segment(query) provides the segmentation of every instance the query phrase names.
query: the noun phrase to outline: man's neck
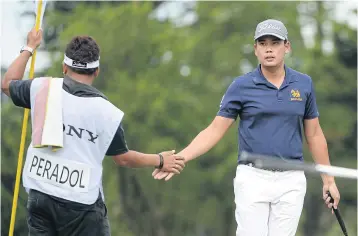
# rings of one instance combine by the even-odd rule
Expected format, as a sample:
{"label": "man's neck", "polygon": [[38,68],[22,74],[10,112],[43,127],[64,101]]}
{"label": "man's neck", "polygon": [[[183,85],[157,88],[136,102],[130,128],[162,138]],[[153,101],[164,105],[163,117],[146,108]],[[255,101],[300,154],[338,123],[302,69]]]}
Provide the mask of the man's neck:
{"label": "man's neck", "polygon": [[278,82],[284,79],[285,74],[285,70],[284,65],[283,63],[275,67],[266,67],[262,65],[261,66],[261,71],[263,75],[267,80],[272,81],[276,81]]}
{"label": "man's neck", "polygon": [[80,83],[88,85],[92,85],[94,78],[93,76],[84,75],[73,73],[67,73],[66,75],[72,79]]}

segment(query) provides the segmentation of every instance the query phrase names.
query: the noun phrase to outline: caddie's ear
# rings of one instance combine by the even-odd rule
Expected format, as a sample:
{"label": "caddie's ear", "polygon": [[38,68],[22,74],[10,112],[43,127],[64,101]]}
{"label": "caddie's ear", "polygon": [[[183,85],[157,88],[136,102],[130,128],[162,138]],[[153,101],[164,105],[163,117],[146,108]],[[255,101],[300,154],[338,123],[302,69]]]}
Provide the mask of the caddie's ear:
{"label": "caddie's ear", "polygon": [[95,77],[99,77],[98,76],[100,72],[100,67],[98,67],[95,72],[94,75]]}
{"label": "caddie's ear", "polygon": [[63,68],[62,66],[63,70],[63,73],[64,75],[67,74],[68,70],[68,66],[67,65],[63,63]]}

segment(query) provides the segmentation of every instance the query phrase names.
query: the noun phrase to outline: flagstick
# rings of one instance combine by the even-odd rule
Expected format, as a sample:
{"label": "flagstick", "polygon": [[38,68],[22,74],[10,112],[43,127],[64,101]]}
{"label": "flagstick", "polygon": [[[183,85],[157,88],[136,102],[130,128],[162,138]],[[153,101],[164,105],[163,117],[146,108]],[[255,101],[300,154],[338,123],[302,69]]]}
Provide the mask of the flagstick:
{"label": "flagstick", "polygon": [[[23,121],[22,128],[22,132],[21,137],[19,154],[18,159],[18,163],[16,177],[14,192],[12,209],[11,216],[10,227],[9,232],[9,236],[13,236],[16,214],[17,205],[19,192],[19,187],[20,183],[21,173],[23,161],[24,148],[26,139],[27,124],[28,124],[29,109],[25,108]],[[38,5],[36,17],[36,23],[35,28],[37,31],[41,28],[40,27],[42,8],[43,3],[42,0],[38,0]],[[36,55],[36,50],[35,50],[32,56],[31,60],[30,73],[29,78],[33,80],[34,74],[34,70]]]}

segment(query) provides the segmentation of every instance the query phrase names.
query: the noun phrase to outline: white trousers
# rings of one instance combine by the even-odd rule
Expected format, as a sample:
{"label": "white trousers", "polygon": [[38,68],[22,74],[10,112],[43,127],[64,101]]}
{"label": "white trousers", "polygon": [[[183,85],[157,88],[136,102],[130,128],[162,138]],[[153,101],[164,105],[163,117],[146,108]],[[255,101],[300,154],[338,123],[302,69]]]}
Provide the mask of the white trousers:
{"label": "white trousers", "polygon": [[238,165],[234,182],[235,203],[236,205],[235,216],[237,224],[236,236],[295,236],[303,206],[306,189],[306,178],[303,171],[294,171],[276,172],[260,169],[245,165]]}

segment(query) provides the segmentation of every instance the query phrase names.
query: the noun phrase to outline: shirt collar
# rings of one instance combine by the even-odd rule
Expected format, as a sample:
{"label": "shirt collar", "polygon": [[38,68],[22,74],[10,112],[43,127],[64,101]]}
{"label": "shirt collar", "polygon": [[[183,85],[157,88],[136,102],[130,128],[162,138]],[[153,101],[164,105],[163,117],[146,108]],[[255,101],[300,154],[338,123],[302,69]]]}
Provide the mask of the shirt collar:
{"label": "shirt collar", "polygon": [[[269,83],[265,77],[263,75],[261,69],[261,64],[259,64],[255,70],[253,72],[253,81],[256,85],[263,84],[267,84]],[[298,80],[297,76],[293,73],[292,74],[292,69],[291,69],[285,65],[284,64],[285,73],[284,84],[289,84],[298,81]]]}
{"label": "shirt collar", "polygon": [[101,97],[107,100],[109,99],[101,92],[92,86],[87,84],[81,83],[77,81],[66,75],[64,77],[64,82],[63,80],[65,90],[71,94],[76,96],[83,97]]}

